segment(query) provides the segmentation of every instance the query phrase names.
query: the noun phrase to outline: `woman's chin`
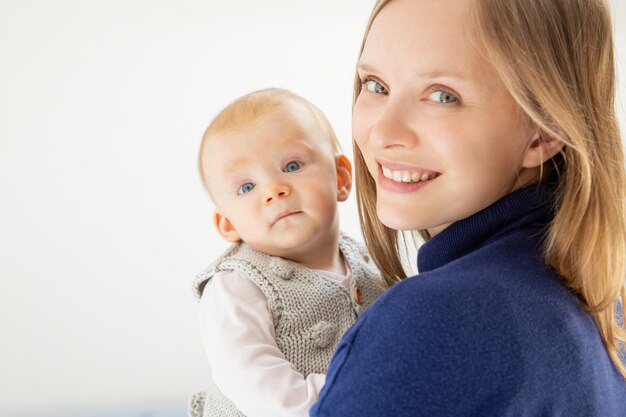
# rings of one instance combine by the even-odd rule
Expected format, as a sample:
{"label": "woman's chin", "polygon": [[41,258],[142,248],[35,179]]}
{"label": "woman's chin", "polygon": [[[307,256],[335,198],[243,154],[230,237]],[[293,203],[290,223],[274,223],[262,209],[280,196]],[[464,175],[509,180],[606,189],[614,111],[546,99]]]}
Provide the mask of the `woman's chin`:
{"label": "woman's chin", "polygon": [[412,210],[401,206],[393,206],[381,204],[377,206],[377,214],[378,218],[382,224],[391,229],[401,231],[413,231],[426,230],[433,236],[447,227],[451,222],[444,218],[432,218],[432,216],[423,216],[416,218],[416,210],[414,207]]}
{"label": "woman's chin", "polygon": [[384,207],[377,207],[377,216],[382,224],[389,228],[400,231],[407,231],[420,230],[420,226],[421,222],[417,222],[415,218],[407,218],[407,212],[403,210],[393,209],[388,209]]}

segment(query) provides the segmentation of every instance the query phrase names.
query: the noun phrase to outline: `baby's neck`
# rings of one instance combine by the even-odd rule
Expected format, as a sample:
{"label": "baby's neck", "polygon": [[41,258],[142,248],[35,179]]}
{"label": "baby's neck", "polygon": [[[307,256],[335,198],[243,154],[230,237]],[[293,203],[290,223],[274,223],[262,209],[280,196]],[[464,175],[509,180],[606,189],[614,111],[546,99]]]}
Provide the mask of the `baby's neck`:
{"label": "baby's neck", "polygon": [[326,271],[346,276],[347,272],[345,261],[343,256],[339,249],[339,243],[338,239],[333,239],[332,241],[316,242],[316,248],[307,248],[298,254],[293,253],[285,257],[291,260],[312,269]]}
{"label": "baby's neck", "polygon": [[316,253],[308,253],[306,257],[294,257],[292,260],[301,264],[310,269],[320,270],[335,273],[341,275],[346,275],[347,271],[344,258],[337,245],[337,247],[331,252],[326,248],[323,250]]}
{"label": "baby's neck", "polygon": [[338,256],[334,257],[332,261],[327,263],[321,264],[318,266],[313,264],[309,265],[304,265],[311,269],[320,270],[333,273],[344,276],[347,275],[347,270],[345,261],[343,256],[340,251],[337,251]]}

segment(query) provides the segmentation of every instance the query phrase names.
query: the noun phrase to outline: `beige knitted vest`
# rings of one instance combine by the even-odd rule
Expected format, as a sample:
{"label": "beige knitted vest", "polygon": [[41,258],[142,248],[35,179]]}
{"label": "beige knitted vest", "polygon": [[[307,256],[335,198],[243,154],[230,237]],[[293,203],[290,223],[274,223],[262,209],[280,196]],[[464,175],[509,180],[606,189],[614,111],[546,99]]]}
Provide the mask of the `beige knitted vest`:
{"label": "beige knitted vest", "polygon": [[[205,286],[217,271],[234,270],[243,272],[255,282],[267,298],[274,324],[277,345],[289,361],[305,376],[314,373],[325,373],[331,357],[342,335],[351,325],[359,314],[383,292],[385,287],[376,268],[362,245],[341,233],[339,247],[350,269],[350,290],[297,263],[261,253],[244,244],[235,244],[220,257],[213,265],[197,276],[194,282],[194,293],[199,300]],[[210,376],[208,390],[191,396],[188,413],[190,417],[244,416],[218,389]]]}

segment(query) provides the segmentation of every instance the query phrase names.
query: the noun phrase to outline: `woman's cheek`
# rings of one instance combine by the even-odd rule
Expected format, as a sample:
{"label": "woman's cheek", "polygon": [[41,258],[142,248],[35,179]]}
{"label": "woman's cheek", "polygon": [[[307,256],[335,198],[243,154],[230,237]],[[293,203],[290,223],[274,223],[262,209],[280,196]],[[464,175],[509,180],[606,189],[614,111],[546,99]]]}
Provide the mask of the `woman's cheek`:
{"label": "woman's cheek", "polygon": [[352,120],[352,126],[353,138],[363,154],[366,156],[367,149],[367,144],[369,136],[371,129],[371,123],[369,123],[370,118],[366,117],[366,115],[362,105],[357,104],[354,109]]}

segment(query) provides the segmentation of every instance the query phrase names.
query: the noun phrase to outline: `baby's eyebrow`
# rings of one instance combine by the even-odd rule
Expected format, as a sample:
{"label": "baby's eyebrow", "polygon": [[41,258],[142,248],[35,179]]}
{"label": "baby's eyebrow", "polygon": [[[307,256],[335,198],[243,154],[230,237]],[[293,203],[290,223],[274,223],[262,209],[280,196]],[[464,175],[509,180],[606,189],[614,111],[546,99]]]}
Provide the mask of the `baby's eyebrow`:
{"label": "baby's eyebrow", "polygon": [[249,164],[249,160],[246,158],[240,157],[242,158],[236,158],[228,162],[225,166],[222,172],[227,176],[231,176],[236,174]]}
{"label": "baby's eyebrow", "polygon": [[302,155],[303,157],[309,155],[313,153],[319,148],[320,144],[311,144],[308,139],[303,138],[303,134],[299,132],[299,133],[292,135],[288,135],[284,136],[283,144],[279,145],[280,151],[280,158],[288,158],[294,156]]}
{"label": "baby's eyebrow", "polygon": [[367,64],[359,62],[357,68],[359,71],[368,72],[376,72],[376,70]]}

